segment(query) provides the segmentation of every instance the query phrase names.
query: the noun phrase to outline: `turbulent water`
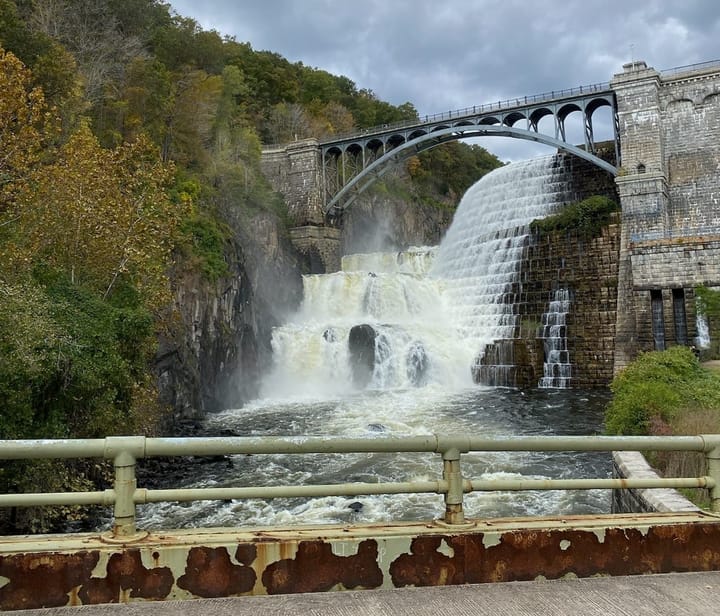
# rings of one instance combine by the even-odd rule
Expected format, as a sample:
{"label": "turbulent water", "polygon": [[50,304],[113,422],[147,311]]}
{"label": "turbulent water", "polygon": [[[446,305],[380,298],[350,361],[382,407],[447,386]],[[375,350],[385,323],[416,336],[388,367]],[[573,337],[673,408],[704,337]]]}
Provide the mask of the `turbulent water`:
{"label": "turbulent water", "polygon": [[[260,400],[208,417],[202,431],[209,435],[307,435],[369,437],[469,433],[485,436],[599,433],[605,394],[566,390],[518,390],[473,386],[470,368],[479,351],[514,325],[515,314],[502,299],[514,283],[528,222],[551,212],[563,198],[563,183],[555,174],[552,157],[508,166],[491,173],[469,190],[440,249],[418,248],[402,253],[346,256],[342,272],[304,277],[304,300],[299,312],[273,334],[274,368],[265,380]],[[440,456],[430,454],[366,455],[246,456],[190,461],[174,479],[169,469],[167,480],[174,485],[207,486],[282,485],[426,480],[438,478],[443,470]],[[152,505],[143,509],[141,524],[145,527],[287,524],[431,519],[442,514],[443,498],[437,495],[394,495],[352,498],[287,499]],[[611,469],[607,454],[525,453],[465,454],[462,459],[464,476],[476,479],[499,477],[565,478],[606,476]],[[465,510],[468,517],[534,514],[598,513],[610,509],[607,491],[577,492],[481,493],[466,495]],[[351,327],[363,324],[375,331],[373,369],[367,382],[357,384],[348,343]]]}

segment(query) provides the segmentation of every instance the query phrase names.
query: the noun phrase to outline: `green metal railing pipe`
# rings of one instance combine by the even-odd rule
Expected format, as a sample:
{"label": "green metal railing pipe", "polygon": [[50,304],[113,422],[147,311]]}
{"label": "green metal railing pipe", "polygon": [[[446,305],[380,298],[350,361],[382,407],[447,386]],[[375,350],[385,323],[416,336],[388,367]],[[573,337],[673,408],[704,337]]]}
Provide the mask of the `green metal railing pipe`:
{"label": "green metal railing pipe", "polygon": [[17,494],[4,494],[0,495],[0,507],[22,507],[68,505],[103,505],[107,506],[115,504],[115,495],[114,490],[104,490],[106,491],[88,492],[35,493]]}
{"label": "green metal railing pipe", "polygon": [[472,491],[522,491],[614,489],[695,488],[712,488],[716,486],[716,482],[711,476],[692,478],[600,479],[527,480],[523,479],[469,480]]}
{"label": "green metal railing pipe", "polygon": [[429,493],[441,494],[447,492],[447,482],[440,480],[435,481],[407,482],[361,483],[323,484],[324,485],[244,487],[153,490],[138,489],[135,494],[136,503],[167,502],[173,501],[184,502],[200,500],[227,500],[338,496],[353,496],[383,494]]}
{"label": "green metal railing pipe", "polygon": [[[122,540],[131,540],[141,535],[136,528],[136,504],[152,502],[292,497],[355,496],[372,494],[435,493],[445,495],[445,523],[457,525],[464,523],[463,494],[474,491],[687,488],[707,488],[710,492],[713,511],[720,512],[720,435],[664,437],[588,436],[542,436],[507,438],[490,438],[467,435],[428,435],[402,438],[260,437],[152,438],[138,436],[80,440],[36,440],[0,441],[0,459],[101,458],[114,460],[115,476],[113,489],[100,492],[0,495],[0,507],[17,507],[55,505],[112,505],[114,509],[113,537]],[[240,487],[156,490],[138,489],[135,474],[136,460],[147,457],[164,456],[258,454],[290,454],[395,453],[400,452],[441,453],[443,462],[442,480],[430,481],[383,483],[347,483],[327,485]],[[707,476],[690,478],[614,479],[500,479],[486,480],[464,478],[461,469],[461,455],[470,452],[496,452],[500,451],[692,451],[705,453],[707,461]]]}
{"label": "green metal railing pipe", "polygon": [[135,459],[160,456],[262,454],[435,452],[440,454],[455,448],[462,453],[473,451],[664,451],[708,451],[713,447],[706,442],[707,436],[654,437],[650,436],[541,436],[510,438],[490,438],[461,435],[427,435],[429,436],[374,438],[295,437],[222,437],[186,438],[108,437],[104,439],[0,440],[0,459],[114,458],[120,450],[130,450]]}

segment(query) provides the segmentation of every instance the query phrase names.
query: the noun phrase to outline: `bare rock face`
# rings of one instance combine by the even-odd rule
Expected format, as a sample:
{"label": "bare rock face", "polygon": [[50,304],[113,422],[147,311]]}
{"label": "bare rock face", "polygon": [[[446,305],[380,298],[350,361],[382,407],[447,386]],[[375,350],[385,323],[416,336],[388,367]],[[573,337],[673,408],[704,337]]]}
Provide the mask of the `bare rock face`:
{"label": "bare rock face", "polygon": [[417,203],[412,203],[396,197],[373,194],[361,196],[343,215],[342,228],[342,249],[344,254],[402,250],[411,246],[438,245],[454,214],[452,209],[441,209]]}
{"label": "bare rock face", "polygon": [[352,327],[349,333],[348,341],[354,385],[361,388],[367,386],[372,378],[375,362],[375,341],[377,334],[376,330],[370,325],[366,324],[360,324]]}
{"label": "bare rock face", "polygon": [[175,297],[167,330],[161,337],[155,365],[161,400],[173,410],[173,419],[178,420],[198,417],[204,412],[239,406],[257,393],[260,376],[271,361],[271,332],[301,300],[301,278],[296,255],[271,216],[260,214],[251,221],[229,221],[236,233],[225,245],[225,257],[229,274],[211,282],[199,272],[179,265],[172,276]]}
{"label": "bare rock face", "polygon": [[[250,395],[257,376],[258,342],[254,325],[255,317],[252,304],[252,288],[238,246],[230,244],[227,248],[234,258],[229,260],[229,274],[212,282],[196,271],[181,271],[174,274],[175,294],[168,331],[161,336],[155,367],[162,401],[172,408],[175,419],[192,417],[202,411],[220,409],[227,402]],[[233,378],[243,368],[239,381]]]}

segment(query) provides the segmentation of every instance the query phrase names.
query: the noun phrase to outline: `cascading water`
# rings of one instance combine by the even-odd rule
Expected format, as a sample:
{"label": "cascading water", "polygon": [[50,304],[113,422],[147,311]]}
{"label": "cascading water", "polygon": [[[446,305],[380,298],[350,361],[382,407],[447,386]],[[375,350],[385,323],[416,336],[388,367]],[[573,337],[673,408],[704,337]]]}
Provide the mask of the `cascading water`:
{"label": "cascading water", "polygon": [[544,375],[539,382],[539,388],[567,388],[572,372],[567,344],[566,325],[566,317],[570,308],[570,294],[568,290],[562,288],[556,290],[547,312],[543,314],[539,337],[543,340],[544,352]]}
{"label": "cascading water", "polygon": [[[304,276],[304,300],[300,311],[291,321],[276,330],[272,341],[276,368],[266,383],[265,394],[305,392],[312,396],[320,392],[340,394],[366,385],[373,389],[400,388],[432,383],[451,389],[469,384],[470,367],[488,343],[513,336],[518,324],[514,296],[517,291],[517,277],[530,222],[553,212],[566,198],[567,189],[552,155],[503,167],[485,176],[466,193],[435,259],[430,249],[416,249],[406,253],[345,256],[341,273]],[[359,360],[353,351],[360,339],[352,330],[359,325],[365,328],[366,346],[374,347]],[[371,374],[359,376],[358,362]]]}
{"label": "cascading water", "polygon": [[696,346],[701,349],[706,349],[710,347],[711,342],[707,317],[699,311],[696,316],[696,328],[697,334],[695,342]]}
{"label": "cascading water", "polygon": [[518,324],[515,299],[523,249],[528,237],[530,222],[554,212],[567,198],[568,187],[558,171],[555,157],[550,156],[516,163],[498,169],[484,177],[468,190],[457,210],[454,220],[441,245],[432,271],[433,275],[443,280],[443,290],[447,304],[451,307],[450,318],[456,323],[462,337],[471,340],[477,352],[482,353],[486,345],[498,339],[513,338]]}
{"label": "cascading water", "polygon": [[[208,417],[202,428],[202,433],[245,436],[277,435],[367,437],[470,433],[496,436],[594,433],[600,429],[604,396],[594,392],[546,390],[512,391],[472,385],[471,366],[484,345],[513,333],[516,317],[507,299],[514,289],[528,222],[551,212],[562,199],[563,187],[551,157],[509,165],[494,171],[468,191],[439,250],[420,248],[397,254],[354,255],[343,259],[343,272],[304,276],[304,298],[300,311],[273,333],[274,368],[264,382],[261,399]],[[197,525],[268,525],[294,523],[343,523],[430,519],[442,513],[442,499],[435,495],[391,495],[348,498],[287,499],[154,505],[143,510],[141,525],[146,528]],[[225,460],[196,460],[196,470],[184,468],[182,478],[192,486],[213,486],[420,480],[438,477],[439,459],[422,454],[402,453],[346,456],[235,456]],[[462,457],[463,475],[474,478],[564,478],[590,476],[611,466],[605,454],[495,452],[487,454],[467,454]],[[465,496],[464,507],[468,518],[551,513],[596,513],[610,510],[606,491],[574,492],[474,493]]]}
{"label": "cascading water", "polygon": [[[423,275],[432,259],[433,249],[424,248],[391,255],[382,254],[354,255],[343,260],[343,272],[304,276],[304,299],[300,310],[289,322],[274,331],[272,343],[275,362],[274,370],[264,383],[263,397],[305,394],[310,397],[347,394],[364,387],[376,390],[413,387],[422,384],[433,384],[452,389],[470,385],[469,365],[473,351],[466,341],[458,337],[452,323],[446,317],[447,309],[441,295],[439,281]],[[365,366],[368,377],[360,378],[357,372]]]}

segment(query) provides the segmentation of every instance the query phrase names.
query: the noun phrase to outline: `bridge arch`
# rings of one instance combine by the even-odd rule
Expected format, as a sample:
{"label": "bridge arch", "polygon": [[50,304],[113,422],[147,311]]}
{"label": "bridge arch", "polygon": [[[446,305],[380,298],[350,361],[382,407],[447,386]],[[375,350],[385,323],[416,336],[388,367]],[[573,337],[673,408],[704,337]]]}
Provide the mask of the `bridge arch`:
{"label": "bridge arch", "polygon": [[497,118],[484,118],[483,121],[496,120],[493,124],[437,126],[430,132],[418,135],[419,131],[415,131],[413,139],[409,136],[369,164],[338,191],[324,208],[325,215],[330,218],[337,218],[365,190],[381,177],[396,163],[446,142],[474,137],[501,136],[537,142],[565,151],[588,161],[614,176],[618,175],[616,167],[592,153],[561,140],[536,131],[516,128],[500,122]]}

